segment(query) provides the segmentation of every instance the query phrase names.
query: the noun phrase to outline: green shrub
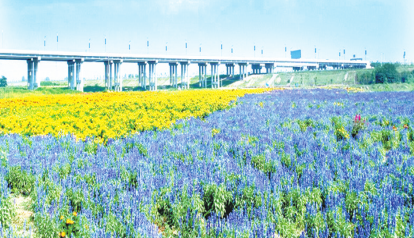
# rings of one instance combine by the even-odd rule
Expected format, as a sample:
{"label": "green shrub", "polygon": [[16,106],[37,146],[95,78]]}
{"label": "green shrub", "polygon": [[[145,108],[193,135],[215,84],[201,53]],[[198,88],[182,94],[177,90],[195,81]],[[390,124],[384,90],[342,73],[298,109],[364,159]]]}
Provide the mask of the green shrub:
{"label": "green shrub", "polygon": [[6,87],[7,85],[7,78],[3,76],[0,78],[0,87]]}
{"label": "green shrub", "polygon": [[7,173],[5,178],[7,182],[9,187],[13,193],[19,193],[25,195],[29,195],[32,191],[36,180],[34,176],[24,170],[22,170],[20,166],[16,166],[10,168],[8,173]]}
{"label": "green shrub", "polygon": [[375,71],[376,79],[376,83],[394,83],[401,82],[401,77],[399,73],[397,72],[396,67],[394,64],[387,63],[382,66],[376,68]]}

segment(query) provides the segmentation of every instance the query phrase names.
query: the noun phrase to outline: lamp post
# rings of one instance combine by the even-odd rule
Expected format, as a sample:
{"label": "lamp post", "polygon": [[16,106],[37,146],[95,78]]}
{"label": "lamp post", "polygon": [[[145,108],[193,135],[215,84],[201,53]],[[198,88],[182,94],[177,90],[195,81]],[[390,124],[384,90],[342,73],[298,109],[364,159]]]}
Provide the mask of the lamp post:
{"label": "lamp post", "polygon": [[231,51],[231,55],[233,58],[233,46],[232,44]]}
{"label": "lamp post", "polygon": [[255,53],[256,49],[255,42],[254,44],[254,56],[255,58]]}
{"label": "lamp post", "polygon": [[91,43],[91,39],[89,37],[89,51],[90,53]]}
{"label": "lamp post", "polygon": [[199,52],[201,57],[201,54],[202,44],[200,43]]}
{"label": "lamp post", "polygon": [[149,54],[149,41],[147,36],[147,54]]}
{"label": "lamp post", "polygon": [[223,45],[221,41],[221,56],[222,58]]}
{"label": "lamp post", "polygon": [[105,37],[105,53],[106,51],[106,43],[107,45],[106,35]]}
{"label": "lamp post", "polygon": [[46,43],[46,36],[44,36],[44,49],[45,51]]}
{"label": "lamp post", "polygon": [[365,48],[365,62],[366,60],[367,54],[367,50]]}
{"label": "lamp post", "polygon": [[131,41],[129,41],[129,52],[130,54],[131,46]]}
{"label": "lamp post", "polygon": [[167,54],[168,51],[168,42],[166,42],[165,50]]}
{"label": "lamp post", "polygon": [[185,46],[186,56],[187,54],[187,49],[188,47],[187,40],[185,40]]}

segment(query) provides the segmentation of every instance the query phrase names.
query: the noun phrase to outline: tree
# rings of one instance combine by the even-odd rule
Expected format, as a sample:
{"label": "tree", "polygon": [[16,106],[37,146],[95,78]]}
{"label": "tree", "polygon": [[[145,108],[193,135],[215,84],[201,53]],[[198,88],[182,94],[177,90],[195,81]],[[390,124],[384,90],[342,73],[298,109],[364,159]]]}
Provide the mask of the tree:
{"label": "tree", "polygon": [[387,63],[382,66],[376,68],[375,71],[375,78],[376,78],[375,82],[378,83],[392,83],[401,82],[401,78],[399,73],[397,72],[395,64],[394,64]]}
{"label": "tree", "polygon": [[2,77],[1,79],[0,77],[0,87],[6,87],[7,85],[7,78],[3,76]]}

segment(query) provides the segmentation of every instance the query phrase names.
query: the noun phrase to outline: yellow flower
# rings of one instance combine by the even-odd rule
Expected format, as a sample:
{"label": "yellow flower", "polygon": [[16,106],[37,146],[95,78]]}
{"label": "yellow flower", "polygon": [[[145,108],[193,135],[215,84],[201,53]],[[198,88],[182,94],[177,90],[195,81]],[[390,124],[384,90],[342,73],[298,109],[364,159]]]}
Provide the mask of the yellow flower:
{"label": "yellow flower", "polygon": [[67,234],[63,231],[64,232],[60,232],[59,236],[60,234],[60,237],[65,237],[66,235]]}
{"label": "yellow flower", "polygon": [[66,222],[66,224],[70,224],[68,225],[74,224],[74,221],[70,219],[67,219]]}
{"label": "yellow flower", "polygon": [[[242,89],[238,90],[205,90],[170,92],[132,92],[110,93],[97,93],[91,94],[30,96],[23,99],[0,99],[0,133],[8,134],[12,133],[36,135],[44,135],[49,134],[57,137],[72,133],[77,140],[84,140],[88,137],[93,137],[101,143],[107,142],[109,138],[120,138],[146,130],[157,129],[168,129],[178,120],[191,117],[202,118],[217,110],[223,110],[229,108],[231,103],[237,101],[237,98],[252,93],[261,93],[275,89]],[[264,107],[262,102],[258,105]],[[293,103],[292,108],[297,107]]]}
{"label": "yellow flower", "polygon": [[60,220],[63,220],[64,218],[63,214],[60,218]]}
{"label": "yellow flower", "polygon": [[77,212],[75,210],[73,213],[74,216],[77,216]]}

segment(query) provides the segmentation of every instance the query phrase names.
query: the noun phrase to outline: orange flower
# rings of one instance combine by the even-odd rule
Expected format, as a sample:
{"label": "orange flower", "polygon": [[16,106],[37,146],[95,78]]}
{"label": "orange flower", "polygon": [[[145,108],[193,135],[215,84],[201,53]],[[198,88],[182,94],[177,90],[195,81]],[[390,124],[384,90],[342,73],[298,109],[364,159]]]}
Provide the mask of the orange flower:
{"label": "orange flower", "polygon": [[393,127],[393,130],[396,131],[397,131],[397,129],[394,125]]}

